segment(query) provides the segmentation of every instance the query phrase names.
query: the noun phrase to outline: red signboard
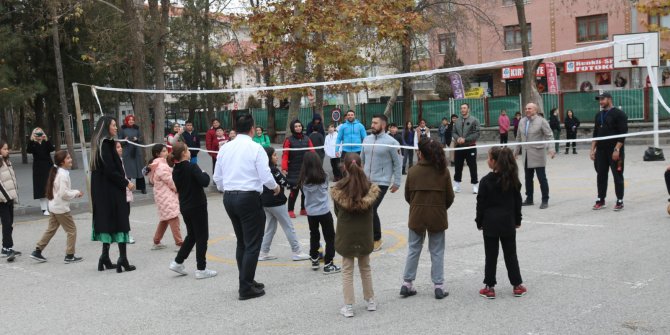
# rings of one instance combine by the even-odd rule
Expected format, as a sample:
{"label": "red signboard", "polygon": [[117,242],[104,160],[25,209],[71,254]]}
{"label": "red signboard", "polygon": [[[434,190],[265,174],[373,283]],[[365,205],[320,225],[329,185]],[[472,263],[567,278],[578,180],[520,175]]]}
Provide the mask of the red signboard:
{"label": "red signboard", "polygon": [[557,72],[555,64],[553,62],[549,62],[547,63],[546,64],[546,72],[548,93],[558,93],[558,83]]}
{"label": "red signboard", "polygon": [[564,62],[564,72],[567,73],[595,72],[611,71],[614,67],[614,61],[612,57],[606,58],[599,58],[582,60],[568,61]]}
{"label": "red signboard", "polygon": [[[502,68],[502,79],[506,80],[509,79],[519,79],[523,78],[524,70],[522,65],[518,65],[520,66],[516,66],[506,67]],[[541,63],[537,68],[536,77],[544,77],[546,72],[545,69],[545,64]]]}

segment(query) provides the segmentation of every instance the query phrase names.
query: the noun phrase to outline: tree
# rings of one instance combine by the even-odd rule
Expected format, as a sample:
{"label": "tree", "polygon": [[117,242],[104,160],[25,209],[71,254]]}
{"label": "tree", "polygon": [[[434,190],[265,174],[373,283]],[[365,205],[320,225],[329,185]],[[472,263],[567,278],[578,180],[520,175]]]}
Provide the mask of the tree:
{"label": "tree", "polygon": [[[450,79],[449,80],[448,74],[442,74],[437,76],[437,81],[435,91],[443,101],[454,97]],[[440,69],[463,66],[464,65],[463,61],[457,57],[455,48],[447,47],[444,56],[444,62]],[[471,77],[470,71],[463,71],[459,73],[465,90],[468,90]]]}
{"label": "tree", "polygon": [[[670,14],[670,0],[656,0],[652,1],[649,0],[645,1],[637,1],[636,6],[637,11],[642,14],[647,14],[647,18],[661,18]],[[642,19],[642,21],[647,30],[653,32],[659,32],[660,39],[665,40],[670,39],[670,28],[663,26],[660,21],[656,22]],[[670,58],[670,50],[661,48],[659,57],[662,59],[666,59]]]}
{"label": "tree", "polygon": [[[153,32],[152,41],[155,45],[153,58],[154,64],[154,82],[157,90],[165,90],[165,51],[167,40],[170,4],[170,0],[160,0],[160,13],[158,6],[158,0],[149,0],[149,8]],[[153,143],[162,143],[164,134],[163,127],[166,118],[165,113],[164,94],[158,92],[154,99],[154,132]]]}
{"label": "tree", "polygon": [[[542,98],[537,89],[536,82],[536,72],[539,65],[542,61],[542,59],[527,61],[523,62],[524,72],[522,80],[522,92],[521,90],[522,105],[524,106],[529,103],[535,103],[538,107],[538,113],[542,113]],[[528,36],[528,27],[525,16],[525,0],[515,0],[515,4],[520,28],[522,53],[523,57],[530,56],[530,52]]]}

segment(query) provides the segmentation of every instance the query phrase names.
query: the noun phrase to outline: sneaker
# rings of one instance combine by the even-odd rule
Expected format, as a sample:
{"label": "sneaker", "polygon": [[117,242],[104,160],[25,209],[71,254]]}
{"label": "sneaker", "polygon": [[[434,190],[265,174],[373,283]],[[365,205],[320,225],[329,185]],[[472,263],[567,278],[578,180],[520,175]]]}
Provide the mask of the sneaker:
{"label": "sneaker", "polygon": [[454,182],[453,191],[456,193],[460,193],[461,191],[461,189],[460,182]]}
{"label": "sneaker", "polygon": [[182,275],[187,275],[184,264],[180,264],[175,261],[172,261],[169,267],[169,269]]}
{"label": "sneaker", "polygon": [[296,216],[294,212],[295,211],[288,211],[288,214],[290,218],[296,218]]}
{"label": "sneaker", "polygon": [[495,299],[496,295],[494,287],[486,286],[484,288],[479,291],[480,296],[484,297],[488,299]]}
{"label": "sneaker", "polygon": [[40,250],[36,250],[31,253],[30,258],[31,258],[41,263],[45,262],[48,260],[44,257],[43,257]]}
{"label": "sneaker", "polygon": [[339,313],[345,317],[349,318],[354,316],[353,308],[352,305],[344,305],[341,309]]}
{"label": "sneaker", "polygon": [[624,205],[622,200],[617,200],[617,201],[613,209],[615,211],[619,211],[624,209]]}
{"label": "sneaker", "polygon": [[381,240],[375,241],[374,240],[373,248],[373,252],[376,252],[381,250],[383,245],[383,240],[379,239]]}
{"label": "sneaker", "polygon": [[522,285],[518,285],[513,288],[513,293],[515,297],[520,297],[524,296],[527,292],[527,289]]}
{"label": "sneaker", "polygon": [[64,263],[66,264],[75,263],[83,261],[83,259],[82,257],[78,257],[74,255],[67,255],[64,259]]}
{"label": "sneaker", "polygon": [[14,251],[10,249],[9,254],[8,253],[6,260],[7,258],[7,262],[12,262],[14,261],[16,256],[17,256],[15,252]]}
{"label": "sneaker", "polygon": [[156,244],[154,244],[151,249],[152,250],[161,250],[166,248],[166,246],[160,243]]}
{"label": "sneaker", "polygon": [[367,300],[367,311],[376,311],[377,309],[377,305],[373,298],[369,298],[371,299]]}
{"label": "sneaker", "polygon": [[0,254],[2,259],[3,258],[9,257],[9,255],[13,253],[15,257],[16,256],[20,256],[22,253],[11,248],[2,248],[2,250]]}
{"label": "sneaker", "polygon": [[330,274],[339,273],[341,270],[342,269],[331,262],[329,264],[325,265],[323,271],[325,275]]}
{"label": "sneaker", "polygon": [[273,255],[271,255],[268,253],[262,252],[259,254],[258,261],[265,261],[277,259],[277,257]]}
{"label": "sneaker", "polygon": [[434,290],[434,294],[436,299],[440,300],[448,296],[450,294],[446,291],[445,291],[442,285],[436,285]]}
{"label": "sneaker", "polygon": [[310,258],[311,262],[311,268],[316,271],[317,270],[320,268],[320,264],[318,256],[316,259]]}
{"label": "sneaker", "polygon": [[292,259],[294,261],[300,261],[309,260],[310,258],[310,256],[302,252],[295,252],[294,254],[293,252]]}
{"label": "sneaker", "polygon": [[207,269],[203,270],[196,270],[195,273],[195,278],[198,279],[204,279],[214,277],[217,275],[217,272],[213,270]]}
{"label": "sneaker", "polygon": [[473,187],[473,194],[477,194],[478,193],[478,189],[479,187],[478,183],[476,184],[474,184]]}
{"label": "sneaker", "polygon": [[532,199],[526,198],[526,199],[522,204],[522,206],[532,206],[534,204]]}
{"label": "sneaker", "polygon": [[412,296],[417,294],[416,290],[415,290],[411,284],[406,282],[401,286],[400,295],[404,297],[407,297]]}
{"label": "sneaker", "polygon": [[[2,248],[1,253],[0,251],[0,256],[1,258],[5,258],[8,257],[9,253],[10,253],[10,249]],[[670,203],[670,198],[669,201]]]}
{"label": "sneaker", "polygon": [[301,209],[300,214],[302,216],[307,216],[307,213],[305,209]]}
{"label": "sneaker", "polygon": [[48,210],[44,210],[43,213],[44,216],[49,216],[50,215]]}
{"label": "sneaker", "polygon": [[133,237],[129,235],[129,239],[128,243],[131,244],[135,244],[135,241]]}
{"label": "sneaker", "polygon": [[539,208],[541,209],[545,209],[548,208],[548,202],[542,202]]}
{"label": "sneaker", "polygon": [[601,200],[597,199],[593,207],[591,208],[594,210],[599,210],[603,209],[607,207],[604,200]]}

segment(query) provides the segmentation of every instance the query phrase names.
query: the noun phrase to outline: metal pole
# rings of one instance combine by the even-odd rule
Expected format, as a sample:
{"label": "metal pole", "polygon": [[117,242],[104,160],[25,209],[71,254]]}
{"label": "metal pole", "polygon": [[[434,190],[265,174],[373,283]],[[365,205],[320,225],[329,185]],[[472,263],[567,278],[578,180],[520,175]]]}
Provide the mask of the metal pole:
{"label": "metal pole", "polygon": [[[654,90],[653,111],[653,120],[654,140],[654,148],[659,148],[660,146],[659,135],[658,130],[659,132],[659,105],[658,107],[659,97],[657,93],[656,95],[656,90]],[[655,67],[653,70],[655,79],[658,80],[659,76],[659,68]]]}
{"label": "metal pole", "polygon": [[82,154],[83,165],[85,173],[89,204],[89,208],[92,212],[92,200],[90,190],[90,176],[88,155],[86,147],[86,143],[84,135],[83,123],[82,119],[80,102],[78,88],[78,83],[72,83],[73,89],[73,96],[75,104],[76,118],[78,131]]}

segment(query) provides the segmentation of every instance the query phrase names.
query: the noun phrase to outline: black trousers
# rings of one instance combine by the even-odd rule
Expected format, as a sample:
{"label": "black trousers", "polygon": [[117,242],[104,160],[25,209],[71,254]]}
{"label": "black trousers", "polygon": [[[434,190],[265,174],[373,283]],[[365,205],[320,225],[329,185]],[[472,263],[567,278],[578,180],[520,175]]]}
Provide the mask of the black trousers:
{"label": "black trousers", "polygon": [[321,226],[325,243],[324,265],[331,263],[335,255],[335,232],[332,214],[329,212],[323,215],[313,216],[308,216],[308,222],[310,233],[310,256],[313,260],[318,258],[318,250],[320,246],[320,237],[319,226]]}
{"label": "black trousers", "polygon": [[179,250],[175,259],[175,262],[182,264],[189,256],[194,246],[196,249],[196,254],[197,270],[206,270],[206,260],[207,244],[209,236],[208,231],[208,218],[207,205],[181,211],[187,230],[187,234]]}
{"label": "black trousers", "polygon": [[143,178],[137,178],[136,181],[136,189],[140,191],[145,190],[146,192],[146,185],[145,178],[141,177]]}
{"label": "black trousers", "polygon": [[546,175],[546,171],[545,167],[528,168],[527,159],[524,163],[525,184],[526,194],[527,200],[532,201],[534,197],[534,182],[533,184],[534,175],[536,172],[539,181],[542,198],[542,202],[544,203],[548,202],[549,198],[549,190],[548,181]]}
{"label": "black trousers", "polygon": [[12,234],[13,230],[14,212],[14,206],[13,201],[9,200],[11,201],[0,203],[0,222],[2,226],[2,248],[13,248],[13,241]]}
{"label": "black trousers", "polygon": [[471,180],[471,184],[478,184],[477,165],[476,160],[477,152],[476,148],[470,148],[472,149],[460,150],[455,151],[455,168],[454,179],[457,183],[462,181],[462,173],[464,166],[464,161],[468,165],[470,173]]}
{"label": "black trousers", "polygon": [[[575,133],[568,132],[566,135],[566,139],[570,140],[571,139],[576,139],[577,137],[576,131]],[[574,148],[576,148],[576,142],[567,142],[566,145],[566,149],[570,147],[571,146]]]}
{"label": "black trousers", "polygon": [[305,197],[304,192],[303,192],[298,188],[292,188],[290,191],[288,202],[288,210],[290,211],[294,211],[296,200],[297,202],[298,193],[300,193],[300,208],[303,209],[305,208]]}
{"label": "black trousers", "polygon": [[382,233],[381,232],[381,224],[378,213],[378,209],[385,195],[389,188],[389,186],[385,186],[379,185],[380,191],[381,191],[378,196],[373,206],[373,231],[374,241],[378,241],[381,240]]}
{"label": "black trousers", "polygon": [[508,143],[508,133],[501,133],[500,136],[500,144],[504,144]]}
{"label": "black trousers", "polygon": [[522,284],[522,279],[517,258],[516,247],[515,234],[510,236],[493,236],[493,237],[484,235],[485,261],[485,275],[484,284],[493,287],[497,284],[496,280],[497,260],[499,252],[499,242],[502,247],[505,263],[507,270],[510,283],[514,286]]}
{"label": "black trousers", "polygon": [[666,187],[668,191],[669,195],[670,193],[670,171],[666,170],[664,175],[665,179]]}
{"label": "black trousers", "polygon": [[226,211],[232,222],[233,228],[237,239],[236,258],[239,274],[239,293],[242,295],[250,293],[254,282],[258,259],[265,228],[265,214],[261,203],[260,194],[256,192],[245,192],[225,191],[223,201]]}
{"label": "black trousers", "polygon": [[330,158],[330,162],[333,173],[333,175],[336,182],[342,178],[342,174],[339,166],[340,162],[340,158]]}
{"label": "black trousers", "polygon": [[619,161],[612,161],[612,155],[614,151],[614,146],[610,147],[597,147],[595,157],[595,166],[597,174],[598,199],[603,200],[606,198],[608,185],[608,179],[609,169],[612,172],[617,200],[623,200],[624,194],[624,178],[623,174],[624,170],[624,162],[625,156],[623,146],[620,151],[620,172],[619,169]]}

